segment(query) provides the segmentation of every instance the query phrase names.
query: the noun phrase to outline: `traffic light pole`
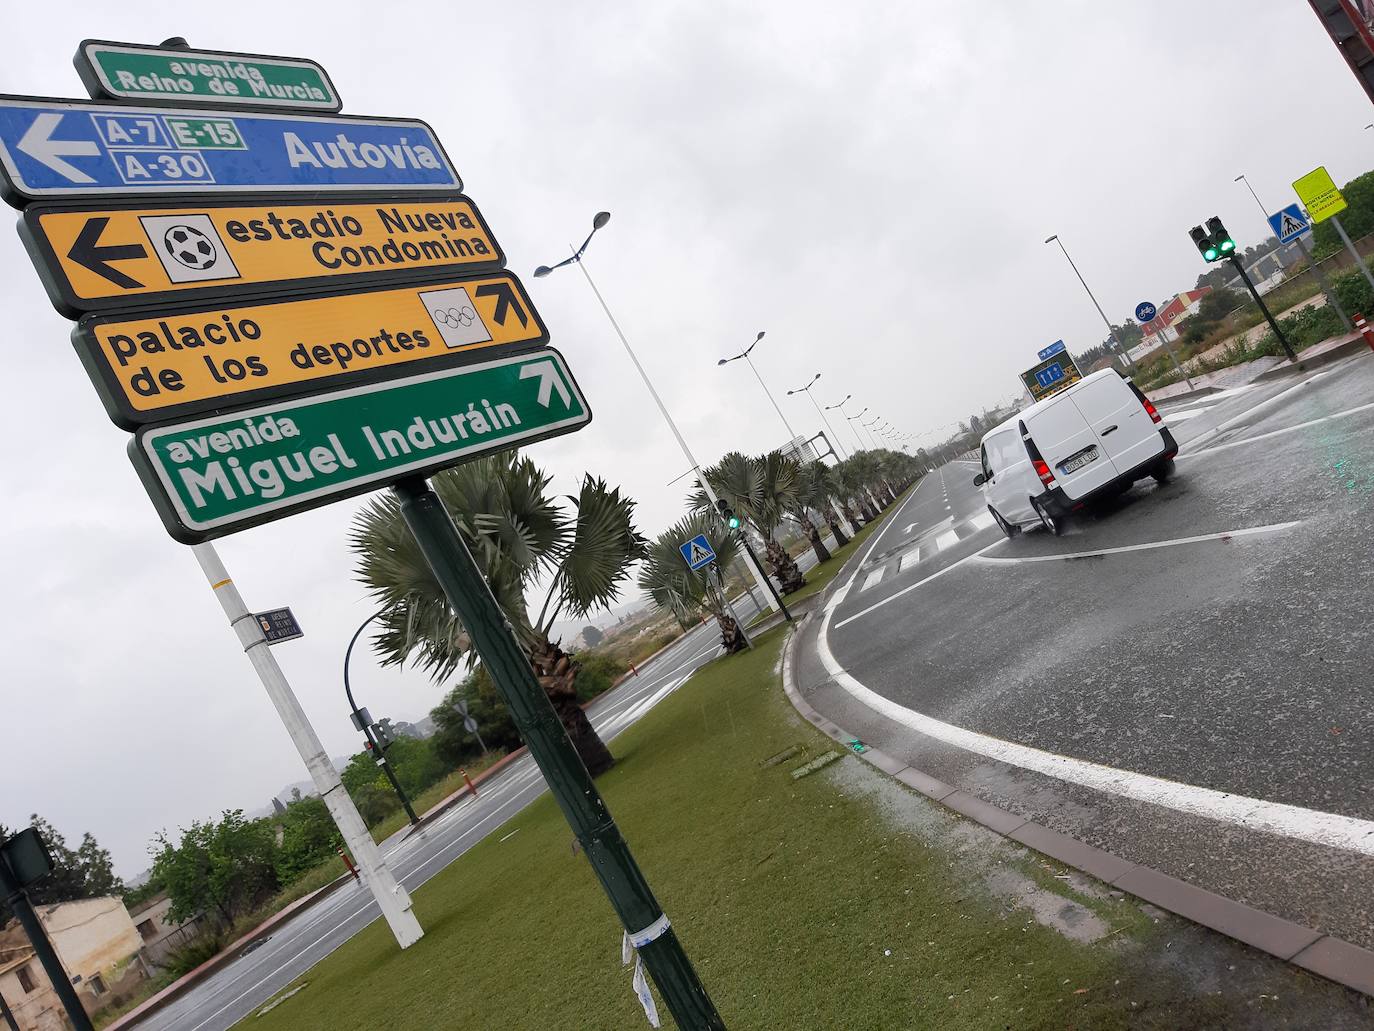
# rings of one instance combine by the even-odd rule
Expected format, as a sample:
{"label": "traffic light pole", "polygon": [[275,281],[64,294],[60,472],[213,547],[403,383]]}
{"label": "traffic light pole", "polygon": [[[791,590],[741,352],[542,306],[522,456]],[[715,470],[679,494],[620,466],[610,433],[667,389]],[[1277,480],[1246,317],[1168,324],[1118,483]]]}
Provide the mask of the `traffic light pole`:
{"label": "traffic light pole", "polygon": [[387,610],[380,610],[366,619],[352,637],[345,653],[343,668],[343,678],[346,695],[354,718],[354,722],[363,732],[375,761],[382,769],[404,808],[410,824],[416,827],[420,822],[410,800],[403,789],[381,744],[376,739],[368,722],[363,716],[353,697],[349,673],[351,653],[363,630],[373,621],[383,614]]}
{"label": "traffic light pole", "polygon": [[738,614],[729,599],[723,574],[718,561],[711,564],[715,570],[718,587],[723,604],[728,610],[747,646],[751,651],[754,647],[751,638]]}
{"label": "traffic light pole", "polygon": [[22,1031],[2,994],[0,994],[0,1017],[4,1018],[7,1028],[11,1031]]}
{"label": "traffic light pole", "polygon": [[[776,589],[769,578],[765,577],[763,581],[776,607],[782,614],[788,623],[793,623],[793,618],[783,602],[781,595]],[[742,527],[736,530],[737,538],[744,548],[755,566],[759,566],[759,561]]]}
{"label": "traffic light pole", "polygon": [[403,518],[454,611],[471,638],[485,668],[603,888],[679,1028],[685,1031],[724,1031],[725,1026],[651,890],[544,690],[540,687],[527,658],[447,510],[424,478],[409,478],[394,486]]}
{"label": "traffic light pole", "polygon": [[1283,348],[1290,362],[1297,364],[1297,357],[1280,327],[1245,270],[1239,258],[1233,251],[1226,256],[1249,290],[1254,300],[1261,310]]}
{"label": "traffic light pole", "polygon": [[0,891],[21,925],[60,1002],[66,1011],[75,1031],[93,1031],[93,1026],[34,908],[26,890],[15,879],[6,860],[0,855]]}

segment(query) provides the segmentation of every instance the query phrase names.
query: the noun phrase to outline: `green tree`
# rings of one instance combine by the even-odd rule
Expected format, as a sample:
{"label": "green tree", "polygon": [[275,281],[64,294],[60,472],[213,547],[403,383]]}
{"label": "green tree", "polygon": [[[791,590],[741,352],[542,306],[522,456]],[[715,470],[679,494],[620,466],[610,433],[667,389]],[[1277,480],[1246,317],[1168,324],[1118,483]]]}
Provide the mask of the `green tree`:
{"label": "green tree", "polygon": [[[812,510],[823,515],[828,511],[829,504],[819,463],[809,462],[798,466],[794,499],[791,511],[797,520],[803,533],[809,539],[818,564],[829,561],[832,556],[824,544],[818,529],[811,517]],[[836,540],[842,544],[845,540],[837,535]]]}
{"label": "green tree", "polygon": [[[37,814],[31,814],[30,825],[43,839],[53,860],[53,868],[50,873],[28,887],[28,892],[35,904],[49,904],[110,895],[121,895],[125,890],[122,881],[114,874],[109,850],[101,848],[93,835],[88,832],[83,835],[80,845],[74,850],[68,847],[64,836],[48,821]],[[0,897],[0,926],[11,912]],[[0,825],[0,841],[6,840],[17,832]]]}
{"label": "green tree", "polygon": [[162,831],[156,836],[152,875],[164,885],[171,902],[168,917],[172,922],[180,922],[202,913],[218,918],[225,927],[263,903],[279,888],[273,823],[267,820],[246,821],[242,810],[224,811],[219,821],[193,822],[175,843]]}
{"label": "green tree", "polygon": [[726,530],[714,514],[696,510],[690,513],[652,541],[648,546],[639,570],[638,584],[658,606],[673,613],[683,626],[689,626],[702,611],[710,613],[716,620],[721,632],[721,642],[727,653],[735,653],[747,647],[739,626],[730,613],[724,597],[709,568],[691,572],[678,549],[684,541],[689,541],[700,534],[705,535],[717,557],[715,565],[724,570],[737,557],[739,550],[735,533]]}
{"label": "green tree", "polygon": [[[514,451],[479,459],[432,477],[432,484],[459,529],[585,765],[594,776],[615,763],[577,701],[578,663],[550,638],[552,626],[562,613],[580,619],[614,601],[645,545],[633,523],[635,503],[602,480],[585,476],[578,495],[567,498],[576,516],[572,517],[547,493],[551,477]],[[388,493],[371,500],[355,519],[351,543],[357,558],[356,574],[385,609],[374,644],[386,664],[400,664],[412,657],[438,681],[477,659],[469,635],[459,621],[402,518],[396,497]],[[550,585],[537,615],[528,610],[525,594],[545,578]]]}
{"label": "green tree", "polygon": [[276,821],[282,830],[282,840],[276,856],[276,871],[279,882],[284,885],[292,883],[306,872],[332,856],[341,840],[335,824],[324,801],[316,796],[292,801]]}
{"label": "green tree", "polygon": [[[798,463],[777,450],[757,458],[752,458],[739,452],[728,453],[715,465],[705,470],[704,475],[716,493],[755,528],[763,539],[765,547],[765,561],[784,594],[799,590],[806,582],[796,563],[776,539],[776,533],[785,515],[797,506]],[[688,502],[692,509],[710,514],[713,507],[700,485]]]}
{"label": "green tree", "polygon": [[582,629],[581,635],[588,647],[594,648],[600,644],[605,638],[605,634],[598,628],[590,624]]}
{"label": "green tree", "polygon": [[798,497],[803,504],[819,512],[829,528],[838,546],[844,546],[849,540],[840,523],[840,517],[836,509],[836,502],[840,489],[832,468],[819,461],[812,461],[802,465],[798,481]]}
{"label": "green tree", "polygon": [[[1358,176],[1340,188],[1348,206],[1346,210],[1339,213],[1339,218],[1348,235],[1355,241],[1374,232],[1374,170]],[[1320,260],[1344,248],[1332,223],[1329,219],[1314,226],[1312,240],[1313,259]]]}

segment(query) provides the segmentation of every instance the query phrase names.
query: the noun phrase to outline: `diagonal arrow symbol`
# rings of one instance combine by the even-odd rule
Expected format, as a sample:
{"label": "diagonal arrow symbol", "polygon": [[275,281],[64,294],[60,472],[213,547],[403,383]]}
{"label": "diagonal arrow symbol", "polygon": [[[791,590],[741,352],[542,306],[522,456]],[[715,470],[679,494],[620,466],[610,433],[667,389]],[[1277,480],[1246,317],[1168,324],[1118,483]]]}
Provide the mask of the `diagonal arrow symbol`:
{"label": "diagonal arrow symbol", "polygon": [[497,298],[494,318],[497,324],[504,326],[509,312],[512,308],[522,327],[528,328],[528,316],[518,299],[511,284],[505,280],[478,287],[475,292],[477,297],[493,296]]}
{"label": "diagonal arrow symbol", "polygon": [[51,138],[63,117],[61,113],[46,112],[38,115],[17,144],[17,149],[73,182],[78,183],[94,183],[95,179],[63,159],[72,156],[100,156],[101,150],[96,142],[89,140],[56,140]]}
{"label": "diagonal arrow symbol", "polygon": [[547,408],[550,406],[552,390],[556,390],[565,407],[571,408],[572,398],[557,369],[552,361],[546,360],[522,367],[519,379],[538,377],[540,381],[537,400],[540,405]]}
{"label": "diagonal arrow symbol", "polygon": [[111,266],[107,262],[147,257],[147,251],[140,243],[100,245],[100,238],[110,219],[104,216],[95,216],[86,221],[67,255],[70,260],[124,289],[137,289],[144,285],[123,272]]}

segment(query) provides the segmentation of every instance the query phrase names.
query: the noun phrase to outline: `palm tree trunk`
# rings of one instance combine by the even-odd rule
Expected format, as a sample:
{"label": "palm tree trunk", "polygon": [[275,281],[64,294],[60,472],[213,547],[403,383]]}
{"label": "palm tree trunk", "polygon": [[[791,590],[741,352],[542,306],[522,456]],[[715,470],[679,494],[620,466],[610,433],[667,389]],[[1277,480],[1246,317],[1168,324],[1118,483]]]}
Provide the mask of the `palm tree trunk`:
{"label": "palm tree trunk", "polygon": [[531,654],[531,663],[540,686],[544,689],[579,755],[590,774],[596,776],[610,769],[615,761],[608,748],[595,731],[577,699],[576,680],[579,666],[560,646],[544,638]]}
{"label": "palm tree trunk", "polygon": [[727,654],[732,654],[745,650],[747,646],[743,635],[736,620],[727,613],[717,613],[716,618],[721,630],[721,643]]}
{"label": "palm tree trunk", "polygon": [[786,594],[792,593],[804,586],[806,582],[796,563],[779,543],[769,537],[766,543],[766,556],[772,572],[779,582],[781,593]]}
{"label": "palm tree trunk", "polygon": [[840,526],[839,519],[833,508],[826,510],[825,516],[827,523],[836,542],[837,546],[842,547],[847,544],[849,538],[845,535]]}
{"label": "palm tree trunk", "polygon": [[855,506],[847,501],[842,504],[841,509],[845,518],[856,531],[862,528],[863,523],[855,511]]}
{"label": "palm tree trunk", "polygon": [[819,564],[830,560],[832,556],[824,544],[816,526],[804,512],[798,518],[802,529],[810,541]]}

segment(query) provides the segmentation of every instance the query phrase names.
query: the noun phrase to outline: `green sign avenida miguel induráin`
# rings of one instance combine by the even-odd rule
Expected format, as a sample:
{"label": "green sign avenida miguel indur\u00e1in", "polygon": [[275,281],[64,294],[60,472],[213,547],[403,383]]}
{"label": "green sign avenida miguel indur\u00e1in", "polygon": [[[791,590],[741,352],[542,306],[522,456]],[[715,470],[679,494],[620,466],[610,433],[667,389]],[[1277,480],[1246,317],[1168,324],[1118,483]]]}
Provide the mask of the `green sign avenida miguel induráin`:
{"label": "green sign avenida miguel indur\u00e1in", "polygon": [[92,98],[153,101],[181,101],[338,112],[342,105],[336,89],[322,67],[313,61],[242,53],[158,47],[86,39],[79,47],[73,63]]}
{"label": "green sign avenida miguel indur\u00e1in", "polygon": [[171,536],[193,544],[385,486],[407,476],[423,476],[475,457],[579,429],[591,420],[591,412],[561,356],[550,348],[530,354],[305,398],[268,404],[224,415],[142,429],[130,443],[130,454]]}

